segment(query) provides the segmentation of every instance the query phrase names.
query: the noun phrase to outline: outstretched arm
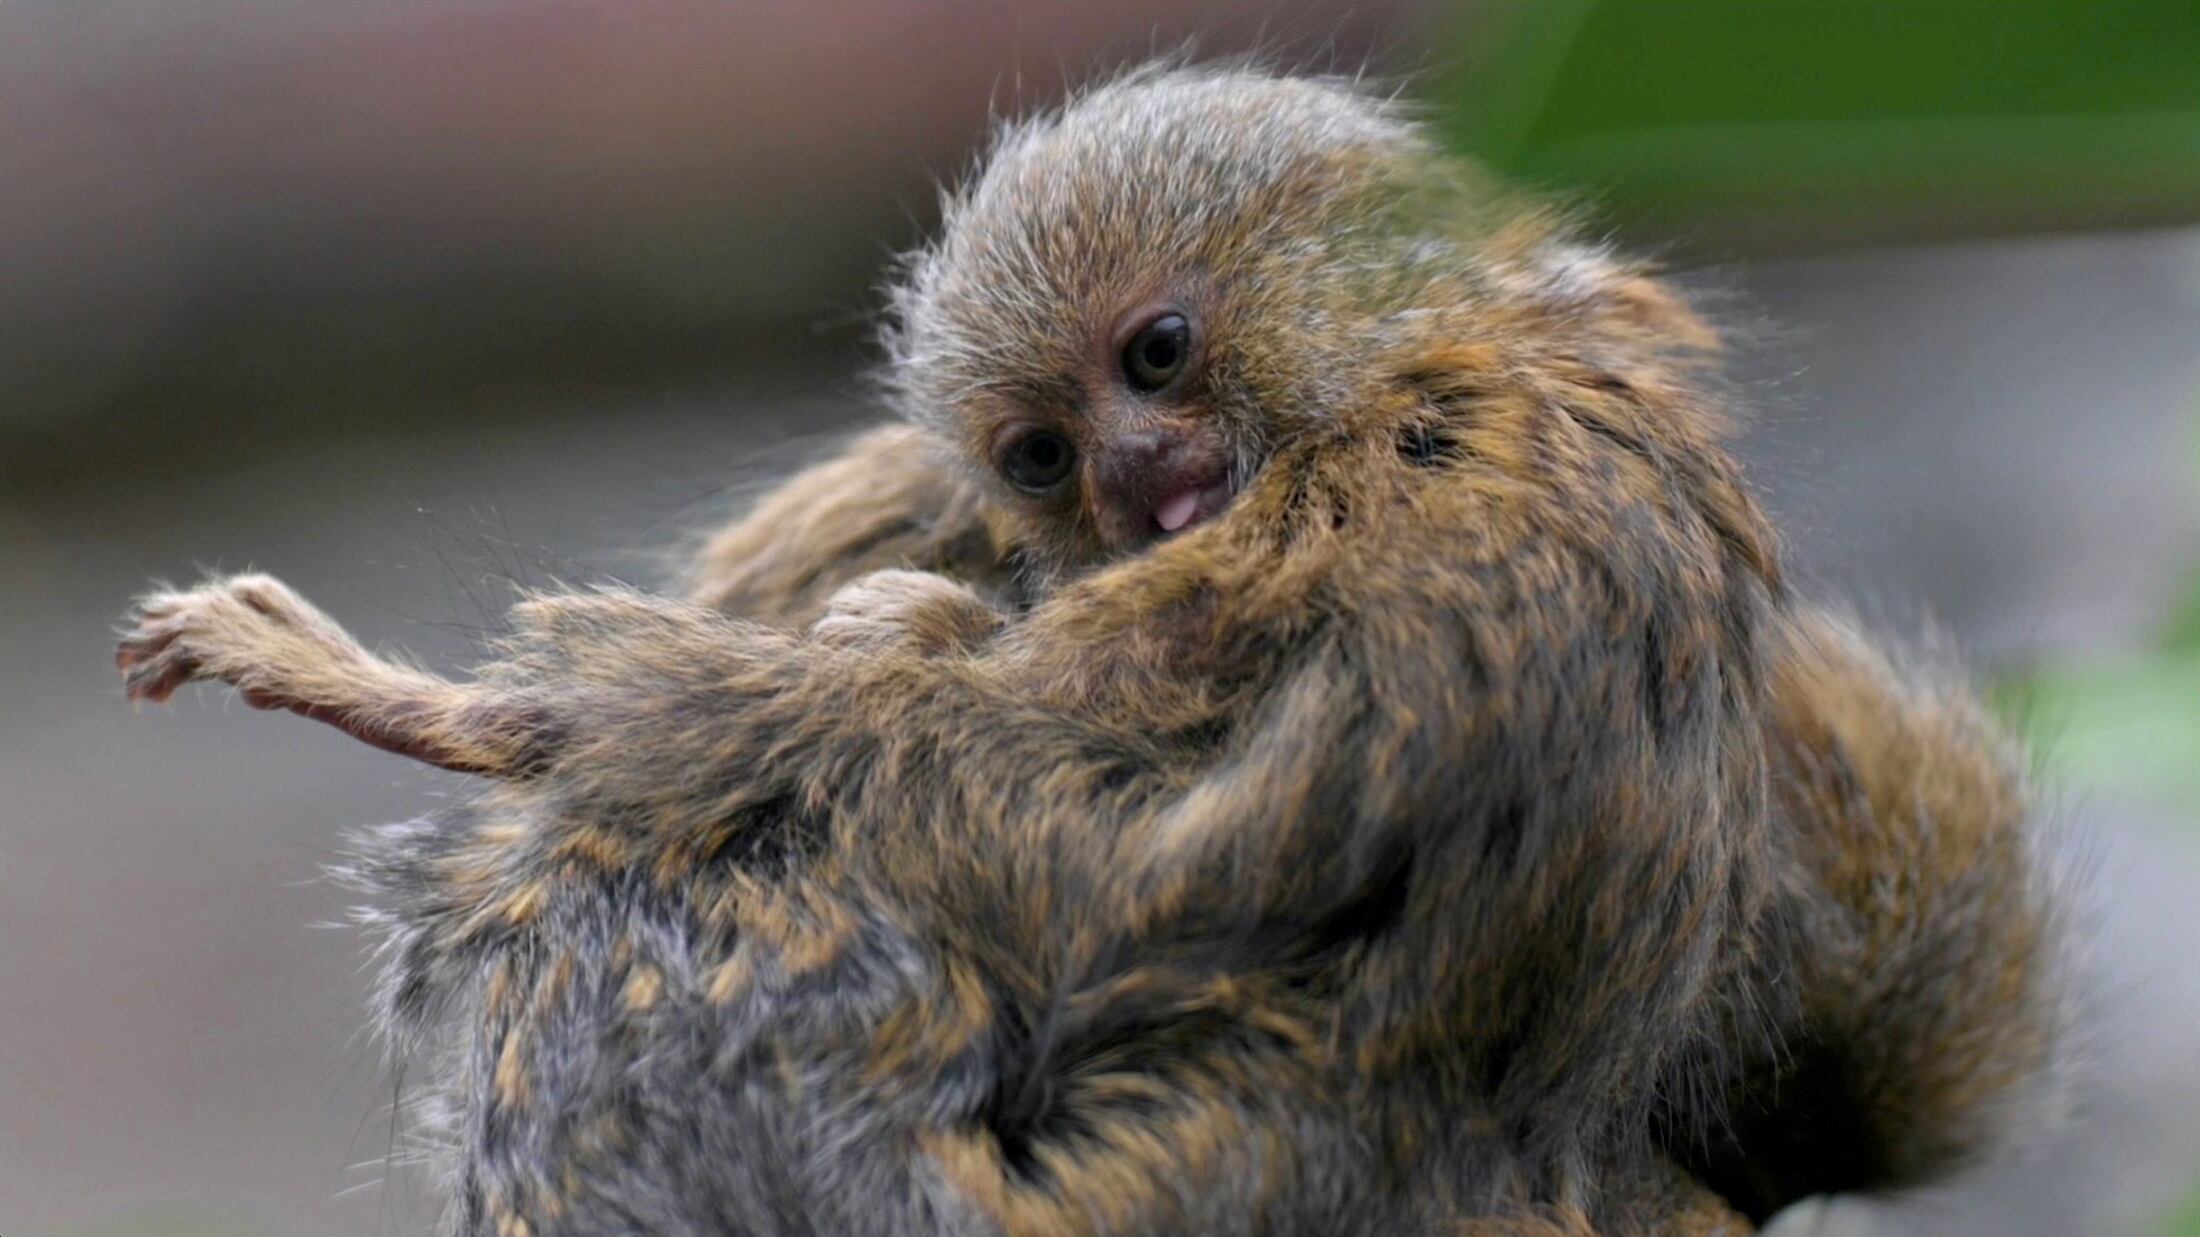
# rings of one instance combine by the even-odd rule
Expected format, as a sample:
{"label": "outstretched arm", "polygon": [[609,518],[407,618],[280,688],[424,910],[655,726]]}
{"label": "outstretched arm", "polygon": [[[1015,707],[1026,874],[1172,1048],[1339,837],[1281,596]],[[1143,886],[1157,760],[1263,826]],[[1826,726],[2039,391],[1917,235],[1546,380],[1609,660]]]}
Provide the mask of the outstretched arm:
{"label": "outstretched arm", "polygon": [[[940,460],[919,430],[893,423],[858,434],[835,455],[797,473],[708,539],[689,566],[683,592],[694,605],[771,626],[796,629],[824,620],[819,634],[834,645],[874,644],[888,634],[938,646],[977,638],[999,621],[993,611],[1014,588],[1013,567],[988,521],[982,489]],[[509,779],[534,769],[560,728],[555,717],[506,689],[450,681],[369,652],[332,620],[273,577],[248,573],[142,598],[116,655],[131,699],[161,702],[193,678],[231,683],[252,707],[287,710],[328,723],[376,747],[459,772]]]}
{"label": "outstretched arm", "polygon": [[293,712],[331,724],[370,745],[455,771],[498,777],[516,776],[540,761],[549,716],[528,706],[522,695],[447,680],[374,654],[283,583],[267,575],[239,574],[186,591],[159,591],[141,599],[115,655],[130,700],[163,702],[188,681],[209,680],[231,684],[252,707]]}

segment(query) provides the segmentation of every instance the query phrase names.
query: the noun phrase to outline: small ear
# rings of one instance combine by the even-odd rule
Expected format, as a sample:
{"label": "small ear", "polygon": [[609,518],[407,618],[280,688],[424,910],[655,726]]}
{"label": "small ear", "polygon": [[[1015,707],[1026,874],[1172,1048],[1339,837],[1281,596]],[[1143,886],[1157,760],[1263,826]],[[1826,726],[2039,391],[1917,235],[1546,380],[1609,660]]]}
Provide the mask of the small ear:
{"label": "small ear", "polygon": [[1642,267],[1599,246],[1560,241],[1540,246],[1532,260],[1550,297],[1626,343],[1658,353],[1715,353],[1722,348],[1721,334],[1691,306],[1682,292]]}
{"label": "small ear", "polygon": [[1611,320],[1629,329],[1668,341],[1668,347],[1715,353],[1723,346],[1719,332],[1689,304],[1684,296],[1673,286],[1647,274],[1635,273],[1612,284],[1606,298]]}

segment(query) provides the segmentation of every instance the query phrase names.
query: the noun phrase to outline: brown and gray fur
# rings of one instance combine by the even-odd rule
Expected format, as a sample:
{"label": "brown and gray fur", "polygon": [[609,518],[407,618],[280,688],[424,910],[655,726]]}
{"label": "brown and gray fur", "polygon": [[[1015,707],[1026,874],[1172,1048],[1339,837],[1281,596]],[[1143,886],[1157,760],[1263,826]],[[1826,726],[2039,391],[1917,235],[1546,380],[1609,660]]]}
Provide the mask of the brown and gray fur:
{"label": "brown and gray fur", "polygon": [[[1707,381],[1717,338],[1668,287],[1447,160],[1397,107],[1339,84],[1220,69],[1135,73],[1005,133],[893,296],[888,387],[905,419],[794,480],[706,547],[687,601],[610,588],[532,597],[473,681],[452,683],[372,656],[276,581],[248,575],[147,599],[121,654],[133,696],[158,700],[198,677],[490,782],[477,803],[369,838],[352,876],[376,892],[384,1020],[400,1047],[443,1060],[455,1230],[470,1233],[1290,1234],[1734,1232],[1802,1193],[1924,1181],[1979,1153],[2028,1110],[2063,1040],[2056,920],[2008,749],[1960,688],[1924,685],[1786,590],[1775,537],[1721,442],[1728,422]],[[1093,482],[1114,440],[1174,434],[1228,473],[1229,506],[1172,537],[1138,533]],[[1200,322],[1197,368],[1150,397],[1111,387],[1113,324],[1149,304],[1185,306]],[[1035,501],[993,477],[988,444],[1019,419],[1061,427],[1096,460],[1065,492]]]}

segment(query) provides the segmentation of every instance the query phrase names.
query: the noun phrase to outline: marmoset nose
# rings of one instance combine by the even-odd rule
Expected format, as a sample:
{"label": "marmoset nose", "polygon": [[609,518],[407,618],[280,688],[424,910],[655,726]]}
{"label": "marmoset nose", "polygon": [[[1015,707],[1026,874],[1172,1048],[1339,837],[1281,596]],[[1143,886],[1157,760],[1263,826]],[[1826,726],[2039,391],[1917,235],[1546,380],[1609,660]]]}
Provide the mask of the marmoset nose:
{"label": "marmoset nose", "polygon": [[1184,470],[1176,466],[1186,454],[1186,438],[1178,431],[1159,429],[1139,429],[1110,436],[1094,461],[1096,487],[1110,506],[1150,512],[1153,500],[1170,489],[1173,475]]}
{"label": "marmoset nose", "polygon": [[[1122,431],[1108,436],[1095,448],[1090,463],[1097,522],[1105,542],[1120,549],[1142,545],[1164,531],[1174,531],[1200,513],[1200,496],[1227,481],[1227,453],[1218,437],[1195,428],[1164,424]],[[1172,503],[1184,510],[1161,510]]]}

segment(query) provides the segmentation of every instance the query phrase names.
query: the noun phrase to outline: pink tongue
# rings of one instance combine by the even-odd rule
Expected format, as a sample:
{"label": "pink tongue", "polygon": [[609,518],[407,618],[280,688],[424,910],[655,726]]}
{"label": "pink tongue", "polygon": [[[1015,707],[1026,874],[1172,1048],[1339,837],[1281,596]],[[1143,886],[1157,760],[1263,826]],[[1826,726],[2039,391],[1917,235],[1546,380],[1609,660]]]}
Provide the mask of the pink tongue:
{"label": "pink tongue", "polygon": [[1199,497],[1198,490],[1187,490],[1163,501],[1154,511],[1154,518],[1163,530],[1173,532],[1182,528],[1191,521],[1197,509]]}

